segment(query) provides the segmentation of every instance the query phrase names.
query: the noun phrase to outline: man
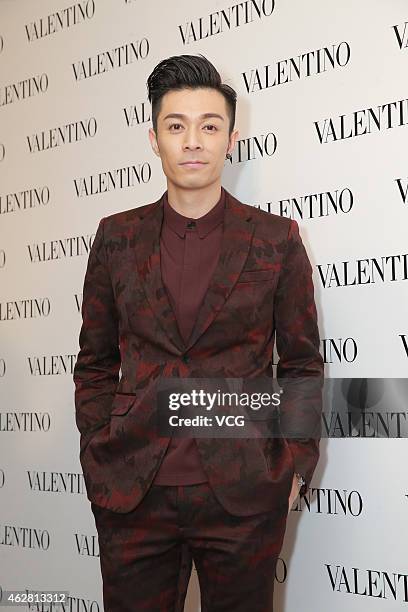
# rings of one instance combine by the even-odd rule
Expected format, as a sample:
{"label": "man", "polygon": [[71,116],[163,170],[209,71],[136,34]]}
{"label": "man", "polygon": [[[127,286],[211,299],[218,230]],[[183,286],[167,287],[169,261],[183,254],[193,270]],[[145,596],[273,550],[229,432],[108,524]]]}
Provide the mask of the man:
{"label": "man", "polygon": [[[109,612],[182,610],[193,558],[200,584],[202,612],[272,612],[275,565],[282,545],[288,512],[299,492],[306,494],[319,456],[319,438],[205,438],[160,436],[157,427],[156,391],[159,378],[217,378],[248,379],[272,375],[272,357],[275,333],[280,360],[276,368],[279,382],[292,374],[321,381],[323,370],[311,268],[296,222],[240,202],[220,185],[225,158],[232,153],[238,134],[235,124],[236,92],[222,81],[215,67],[203,56],[180,55],[165,59],[156,66],[147,82],[152,111],[151,147],[160,159],[168,187],[158,201],[102,218],[97,229],[84,281],[80,349],[74,371],[76,420],[81,436],[80,460],[98,531],[105,611]],[[296,405],[291,403],[289,413],[296,415]]]}

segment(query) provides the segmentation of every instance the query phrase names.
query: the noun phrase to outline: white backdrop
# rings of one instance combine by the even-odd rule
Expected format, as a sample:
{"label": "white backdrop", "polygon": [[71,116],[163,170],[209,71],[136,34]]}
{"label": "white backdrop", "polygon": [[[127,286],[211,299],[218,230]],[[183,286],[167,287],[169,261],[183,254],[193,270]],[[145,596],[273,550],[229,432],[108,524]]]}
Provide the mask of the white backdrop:
{"label": "white backdrop", "polygon": [[[0,396],[0,589],[68,590],[75,610],[103,610],[97,536],[79,465],[79,434],[75,427],[72,373],[78,349],[82,284],[90,245],[100,217],[154,201],[167,188],[160,164],[149,145],[150,108],[145,85],[148,74],[162,58],[181,53],[204,53],[238,92],[237,123],[241,138],[225,168],[223,185],[242,201],[297,220],[314,270],[315,292],[327,377],[406,377],[408,360],[407,275],[408,169],[407,165],[408,85],[408,6],[405,0],[314,0],[256,0],[234,4],[225,0],[157,2],[114,0],[53,1],[3,0],[0,4]],[[408,602],[407,523],[407,444],[401,439],[330,439],[321,442],[321,457],[307,500],[293,507],[276,575],[276,610],[284,612],[398,611]],[[199,611],[199,588],[194,568],[185,611]]]}

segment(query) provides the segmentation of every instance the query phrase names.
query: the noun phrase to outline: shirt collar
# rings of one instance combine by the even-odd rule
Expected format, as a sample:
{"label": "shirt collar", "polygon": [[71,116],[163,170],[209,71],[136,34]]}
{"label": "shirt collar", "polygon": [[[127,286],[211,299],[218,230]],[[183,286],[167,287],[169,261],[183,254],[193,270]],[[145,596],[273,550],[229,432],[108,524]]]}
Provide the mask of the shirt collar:
{"label": "shirt collar", "polygon": [[181,237],[185,236],[187,224],[192,221],[195,221],[197,233],[201,239],[205,236],[223,221],[225,204],[225,190],[221,186],[221,194],[219,200],[212,209],[202,216],[196,219],[182,215],[178,212],[169,204],[167,195],[168,195],[167,189],[164,194],[163,201],[163,222],[165,223],[175,232]]}

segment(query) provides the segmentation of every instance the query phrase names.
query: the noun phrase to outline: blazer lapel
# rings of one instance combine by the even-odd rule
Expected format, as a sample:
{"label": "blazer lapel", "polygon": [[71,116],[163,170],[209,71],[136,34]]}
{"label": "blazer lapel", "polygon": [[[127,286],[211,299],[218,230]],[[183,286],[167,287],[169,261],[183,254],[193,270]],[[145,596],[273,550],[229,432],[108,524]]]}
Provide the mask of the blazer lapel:
{"label": "blazer lapel", "polygon": [[204,298],[198,311],[197,317],[191,334],[186,346],[186,350],[190,349],[207,329],[224,305],[234,286],[246,261],[250,248],[255,225],[251,220],[251,213],[239,205],[234,197],[226,190],[226,197],[224,215],[224,226],[218,262]]}
{"label": "blazer lapel", "polygon": [[163,216],[163,196],[143,215],[139,233],[135,239],[134,250],[139,277],[149,304],[155,316],[159,322],[164,332],[179,351],[184,351],[184,343],[178,328],[176,317],[162,281],[160,259],[160,235]]}
{"label": "blazer lapel", "polygon": [[223,233],[218,261],[204,298],[200,306],[192,332],[186,345],[182,338],[177,324],[177,320],[162,281],[160,259],[160,234],[163,217],[163,195],[144,216],[139,234],[135,241],[135,253],[138,272],[148,303],[166,335],[180,352],[184,352],[193,346],[210,325],[219,311],[223,306],[240,274],[248,255],[255,226],[251,221],[252,215],[226,190]]}

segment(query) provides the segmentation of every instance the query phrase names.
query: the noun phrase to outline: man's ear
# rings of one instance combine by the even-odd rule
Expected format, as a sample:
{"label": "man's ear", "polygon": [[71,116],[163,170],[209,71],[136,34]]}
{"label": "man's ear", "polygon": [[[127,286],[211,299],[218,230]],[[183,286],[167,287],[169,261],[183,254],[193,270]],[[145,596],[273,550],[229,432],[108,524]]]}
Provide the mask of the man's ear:
{"label": "man's ear", "polygon": [[232,153],[233,150],[235,146],[236,141],[239,135],[239,131],[240,130],[236,129],[234,130],[233,130],[229,138],[229,142],[228,146],[227,153]]}
{"label": "man's ear", "polygon": [[160,153],[157,141],[156,134],[153,128],[149,128],[148,133],[150,142],[153,150],[158,157],[160,157]]}

